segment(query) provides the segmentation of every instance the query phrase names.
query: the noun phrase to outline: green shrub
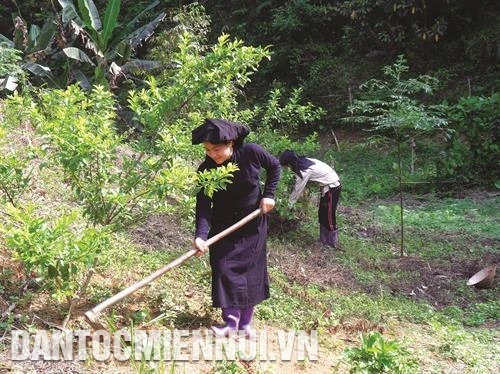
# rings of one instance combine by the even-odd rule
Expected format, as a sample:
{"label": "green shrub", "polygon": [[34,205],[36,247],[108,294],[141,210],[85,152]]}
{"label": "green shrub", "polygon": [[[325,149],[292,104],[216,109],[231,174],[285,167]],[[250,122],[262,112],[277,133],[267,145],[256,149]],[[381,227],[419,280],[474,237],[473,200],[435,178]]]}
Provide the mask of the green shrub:
{"label": "green shrub", "polygon": [[498,111],[500,104],[500,94],[496,93],[488,97],[471,96],[462,98],[454,105],[444,105],[444,109],[448,116],[451,128],[455,130],[448,141],[446,147],[441,152],[438,162],[439,177],[443,179],[453,178],[461,180],[472,181],[477,184],[485,184],[492,185],[500,180],[500,170],[497,165],[500,157],[500,118]]}
{"label": "green shrub", "polygon": [[13,208],[7,209],[10,219],[0,228],[5,238],[6,247],[12,251],[14,257],[21,261],[28,276],[39,279],[42,286],[50,290],[54,298],[58,300],[71,299],[79,293],[82,282],[94,265],[98,254],[109,245],[109,238],[104,231],[93,227],[78,227],[77,219],[79,215],[76,211],[59,216],[52,220],[48,219],[37,212],[33,205],[21,208]]}
{"label": "green shrub", "polygon": [[418,365],[417,361],[411,358],[409,352],[396,341],[384,340],[383,336],[378,332],[372,332],[368,334],[361,334],[361,347],[348,348],[344,351],[347,359],[351,366],[350,373],[412,373],[416,372]]}

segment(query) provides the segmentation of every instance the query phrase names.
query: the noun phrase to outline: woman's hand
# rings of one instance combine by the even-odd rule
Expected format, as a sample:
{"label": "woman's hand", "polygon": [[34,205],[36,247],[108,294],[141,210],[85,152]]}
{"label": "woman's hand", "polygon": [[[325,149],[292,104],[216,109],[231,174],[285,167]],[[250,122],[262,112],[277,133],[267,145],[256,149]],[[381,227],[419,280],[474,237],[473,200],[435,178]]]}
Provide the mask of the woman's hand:
{"label": "woman's hand", "polygon": [[262,212],[262,214],[265,214],[269,212],[274,208],[275,204],[275,200],[271,198],[262,198],[260,202],[260,208]]}
{"label": "woman's hand", "polygon": [[197,251],[196,256],[200,257],[201,256],[207,252],[208,252],[209,248],[206,244],[206,241],[198,237],[193,242],[195,248],[198,252]]}

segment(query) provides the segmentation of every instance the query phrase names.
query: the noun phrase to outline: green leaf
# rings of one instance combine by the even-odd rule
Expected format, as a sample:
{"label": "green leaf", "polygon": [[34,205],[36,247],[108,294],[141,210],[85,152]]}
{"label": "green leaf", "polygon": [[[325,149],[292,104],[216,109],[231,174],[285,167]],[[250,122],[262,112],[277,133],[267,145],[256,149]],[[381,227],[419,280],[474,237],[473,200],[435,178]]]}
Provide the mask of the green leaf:
{"label": "green leaf", "polygon": [[149,71],[161,67],[161,63],[157,61],[145,60],[131,60],[120,67],[122,73],[129,73],[137,70],[144,71]]}
{"label": "green leaf", "polygon": [[65,263],[61,263],[60,270],[60,272],[62,279],[67,281],[68,280],[70,275],[69,268],[69,264]]}
{"label": "green leaf", "polygon": [[155,7],[159,4],[159,1],[157,0],[153,2],[144,9],[135,17],[129,22],[128,23],[125,27],[126,30],[132,29],[137,21],[147,12]]}
{"label": "green leaf", "polygon": [[4,35],[0,34],[0,42],[2,43],[6,43],[10,48],[14,48],[14,42],[6,37]]}
{"label": "green leaf", "polygon": [[72,73],[74,77],[78,82],[83,89],[87,91],[91,89],[91,84],[89,80],[85,74],[80,70],[79,69],[75,69],[70,73]]}
{"label": "green leaf", "polygon": [[150,38],[159,23],[165,19],[166,15],[165,13],[161,13],[161,14],[157,16],[154,20],[138,29],[133,33],[129,36],[131,43],[132,49],[136,48],[142,44],[142,42]]}
{"label": "green leaf", "polygon": [[81,50],[75,47],[68,47],[63,49],[63,51],[66,55],[68,57],[79,61],[86,62],[92,65],[93,66],[95,66],[94,62],[90,59],[90,57]]}
{"label": "green leaf", "polygon": [[10,91],[14,91],[17,87],[18,85],[18,81],[15,77],[9,76],[8,77],[1,79],[0,80],[0,90],[2,90],[6,89]]}
{"label": "green leaf", "polygon": [[62,8],[62,19],[63,23],[67,23],[73,20],[74,21],[81,26],[83,26],[83,22],[77,12],[73,2],[72,0],[58,0],[58,1]]}
{"label": "green leaf", "polygon": [[58,275],[58,271],[54,265],[50,264],[49,266],[48,264],[47,273],[49,278],[56,278]]}
{"label": "green leaf", "polygon": [[44,50],[48,48],[51,42],[54,37],[56,30],[56,25],[53,19],[52,18],[48,18],[45,22],[42,27],[36,43],[38,50]]}
{"label": "green leaf", "polygon": [[34,50],[37,46],[37,40],[41,32],[41,30],[39,26],[35,25],[31,25],[29,29],[29,48],[30,50]]}
{"label": "green leaf", "polygon": [[44,66],[34,63],[30,62],[25,64],[22,67],[29,71],[35,75],[40,76],[49,76],[53,75],[49,67]]}
{"label": "green leaf", "polygon": [[103,28],[101,22],[97,8],[92,0],[78,0],[78,6],[84,22],[87,27],[95,31],[99,31]]}
{"label": "green leaf", "polygon": [[102,37],[104,45],[103,49],[107,49],[107,45],[116,26],[120,9],[121,0],[111,0],[108,4],[106,8],[104,19],[104,27],[102,33]]}

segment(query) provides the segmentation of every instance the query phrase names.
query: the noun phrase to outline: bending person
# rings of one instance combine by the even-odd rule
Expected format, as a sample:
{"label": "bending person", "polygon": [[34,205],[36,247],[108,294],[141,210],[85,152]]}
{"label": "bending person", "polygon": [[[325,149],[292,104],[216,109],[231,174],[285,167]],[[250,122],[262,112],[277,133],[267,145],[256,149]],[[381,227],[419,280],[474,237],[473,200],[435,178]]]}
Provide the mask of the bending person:
{"label": "bending person", "polygon": [[281,154],[279,160],[281,165],[290,168],[296,175],[296,179],[294,187],[289,199],[290,204],[294,204],[298,199],[304,190],[309,181],[319,183],[321,196],[318,211],[318,218],[320,226],[320,239],[321,243],[335,248],[339,248],[338,231],[336,217],[336,211],[341,189],[340,179],[334,169],[325,163],[319,160],[297,155],[293,150],[287,150]]}

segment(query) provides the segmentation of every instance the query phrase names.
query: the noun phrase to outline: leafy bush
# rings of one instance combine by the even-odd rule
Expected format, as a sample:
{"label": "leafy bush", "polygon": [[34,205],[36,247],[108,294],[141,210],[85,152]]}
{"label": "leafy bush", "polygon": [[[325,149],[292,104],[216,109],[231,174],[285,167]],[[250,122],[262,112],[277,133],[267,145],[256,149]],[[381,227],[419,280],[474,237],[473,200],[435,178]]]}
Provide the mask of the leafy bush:
{"label": "leafy bush", "polygon": [[262,112],[262,119],[259,121],[261,126],[269,128],[279,129],[286,133],[293,134],[303,130],[299,126],[309,124],[325,115],[326,111],[324,109],[315,106],[311,103],[302,104],[301,101],[302,88],[297,88],[293,90],[288,100],[284,100],[282,89],[276,88],[270,92],[268,100],[264,105],[265,110],[256,105],[254,113]]}
{"label": "leafy bush", "polygon": [[[27,118],[33,122],[38,133],[44,136],[46,143],[45,148],[49,155],[48,159],[61,167],[64,172],[66,180],[73,190],[77,203],[82,206],[84,215],[97,225],[105,225],[116,231],[143,218],[149,213],[166,207],[165,200],[167,196],[184,196],[192,186],[196,176],[195,171],[173,158],[170,152],[158,155],[149,153],[149,145],[140,138],[135,141],[127,141],[126,135],[119,135],[114,126],[114,100],[112,94],[101,87],[96,87],[89,93],[76,86],[71,86],[66,90],[54,90],[43,92],[38,97],[39,103],[32,102],[30,111]],[[13,97],[7,103],[11,111],[27,104],[25,98]],[[9,115],[9,121],[15,122],[15,118]]]}
{"label": "leafy bush", "polygon": [[8,43],[0,41],[0,92],[4,90],[13,91],[18,87],[18,83],[23,83],[26,78],[26,72],[21,68],[22,52],[12,47],[11,48]]}
{"label": "leafy bush", "polygon": [[29,160],[32,156],[30,151],[25,157],[9,146],[9,141],[11,141],[7,135],[6,129],[0,127],[0,202],[9,202],[15,206],[19,196],[27,189],[31,181],[31,172],[32,170],[29,165]]}
{"label": "leafy bush", "polygon": [[[136,59],[136,50],[152,36],[158,24],[164,20],[166,14],[162,12],[157,15],[155,19],[144,25],[137,27],[137,21],[146,13],[158,5],[160,1],[154,1],[133,15],[132,19],[119,19],[122,0],[111,0],[107,2],[102,20],[96,5],[93,0],[83,0],[75,2],[71,0],[59,1],[62,8],[62,20],[65,24],[67,31],[68,46],[61,51],[71,60],[76,61],[71,67],[71,73],[85,89],[91,88],[91,83],[102,85],[109,85],[116,89],[120,80],[124,76],[128,76],[139,70],[151,70],[159,67],[158,62]],[[83,64],[91,65],[94,75],[93,80],[86,76]],[[80,38],[84,43],[79,43]],[[87,53],[91,53],[90,57]]]}
{"label": "leafy bush", "polygon": [[395,373],[399,374],[408,373],[414,373],[418,368],[418,362],[410,357],[410,353],[395,340],[384,340],[383,336],[378,332],[372,332],[368,334],[362,334],[360,347],[348,348],[344,351],[351,368],[350,373]]}
{"label": "leafy bush", "polygon": [[488,97],[471,96],[462,98],[455,104],[446,104],[442,107],[448,116],[451,128],[455,130],[451,135],[445,148],[441,152],[438,162],[439,178],[454,178],[460,180],[472,181],[478,184],[492,184],[500,181],[500,170],[497,163],[500,158],[500,117],[498,111],[500,104],[500,94],[496,93]]}
{"label": "leafy bush", "polygon": [[15,17],[14,24],[13,41],[0,34],[0,40],[2,45],[0,48],[0,67],[0,77],[4,77],[1,89],[6,89],[12,91],[25,87],[29,79],[30,85],[34,85],[39,78],[46,83],[53,83],[53,75],[51,70],[47,65],[50,61],[52,64],[59,59],[51,45],[55,45],[54,38],[56,30],[56,24],[54,14],[48,13],[42,27],[35,24],[28,26],[27,22],[20,16]]}
{"label": "leafy bush", "polygon": [[36,212],[35,206],[28,206],[17,209],[11,206],[7,209],[10,219],[0,229],[4,234],[6,246],[13,252],[14,257],[22,262],[27,276],[39,279],[44,287],[50,290],[57,300],[72,299],[79,291],[84,279],[93,266],[98,255],[108,244],[109,240],[105,231],[95,228],[78,227],[77,221],[78,215],[76,211],[56,217],[50,220]]}

